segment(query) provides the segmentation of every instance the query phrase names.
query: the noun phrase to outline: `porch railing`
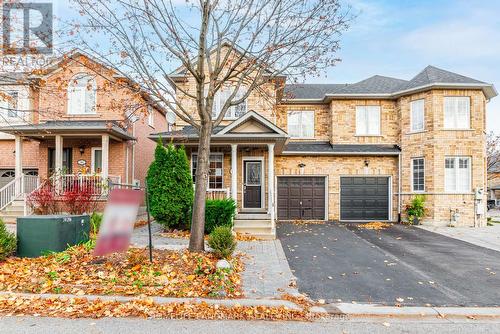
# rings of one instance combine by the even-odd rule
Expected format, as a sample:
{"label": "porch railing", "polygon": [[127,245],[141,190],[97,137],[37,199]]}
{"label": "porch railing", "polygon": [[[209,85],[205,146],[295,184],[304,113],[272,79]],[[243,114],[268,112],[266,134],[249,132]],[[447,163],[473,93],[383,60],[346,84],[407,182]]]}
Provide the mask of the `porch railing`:
{"label": "porch railing", "polygon": [[[92,174],[63,174],[58,177],[54,180],[54,184],[61,194],[70,191],[79,190],[77,189],[88,191],[93,195],[96,196],[106,195],[108,188],[108,181],[115,183],[120,183],[120,176],[114,176],[110,175],[106,181],[101,175]],[[59,185],[57,184],[59,181]]]}
{"label": "porch railing", "polygon": [[7,206],[11,203],[17,198],[22,197],[26,194],[31,192],[36,189],[39,185],[39,176],[27,175],[22,174],[22,175],[17,177],[0,189],[0,210],[4,209]]}
{"label": "porch railing", "polygon": [[209,199],[213,200],[216,199],[225,199],[230,198],[230,192],[229,188],[224,188],[220,189],[207,189],[206,198]]}

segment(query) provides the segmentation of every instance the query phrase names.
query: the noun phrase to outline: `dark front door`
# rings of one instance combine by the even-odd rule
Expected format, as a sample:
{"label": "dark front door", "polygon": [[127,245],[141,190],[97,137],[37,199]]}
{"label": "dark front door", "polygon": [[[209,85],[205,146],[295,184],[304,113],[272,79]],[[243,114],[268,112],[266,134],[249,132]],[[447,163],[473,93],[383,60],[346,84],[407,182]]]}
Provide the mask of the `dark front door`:
{"label": "dark front door", "polygon": [[262,161],[245,160],[244,163],[244,179],[243,190],[244,208],[262,208]]}
{"label": "dark front door", "polygon": [[341,220],[389,220],[389,177],[341,177],[340,196],[340,214]]}
{"label": "dark front door", "polygon": [[[72,148],[63,148],[63,172],[67,174],[71,174],[72,172]],[[48,166],[49,174],[50,174],[54,173],[55,169],[55,148],[49,148],[48,151]]]}
{"label": "dark front door", "polygon": [[277,188],[278,186],[278,219],[285,220],[325,220],[325,177],[278,177]]}

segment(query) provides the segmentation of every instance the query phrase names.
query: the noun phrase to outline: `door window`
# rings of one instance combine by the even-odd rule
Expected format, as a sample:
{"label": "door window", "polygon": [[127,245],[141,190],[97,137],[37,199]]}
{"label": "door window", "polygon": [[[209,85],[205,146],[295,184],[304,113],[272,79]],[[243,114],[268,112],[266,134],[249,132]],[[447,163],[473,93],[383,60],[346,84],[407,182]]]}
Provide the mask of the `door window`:
{"label": "door window", "polygon": [[246,185],[261,185],[261,162],[246,162],[246,179],[245,181]]}

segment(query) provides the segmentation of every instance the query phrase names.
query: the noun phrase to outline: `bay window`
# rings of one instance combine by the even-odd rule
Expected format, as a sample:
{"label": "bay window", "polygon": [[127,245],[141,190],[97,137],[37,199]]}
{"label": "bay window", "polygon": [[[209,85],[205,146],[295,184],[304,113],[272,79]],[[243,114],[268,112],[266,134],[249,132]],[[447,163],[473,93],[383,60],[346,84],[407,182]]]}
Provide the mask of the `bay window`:
{"label": "bay window", "polygon": [[470,157],[446,157],[445,160],[445,192],[465,193],[471,191],[471,161]]}
{"label": "bay window", "polygon": [[444,97],[444,129],[470,129],[470,97],[453,96],[455,97]]}

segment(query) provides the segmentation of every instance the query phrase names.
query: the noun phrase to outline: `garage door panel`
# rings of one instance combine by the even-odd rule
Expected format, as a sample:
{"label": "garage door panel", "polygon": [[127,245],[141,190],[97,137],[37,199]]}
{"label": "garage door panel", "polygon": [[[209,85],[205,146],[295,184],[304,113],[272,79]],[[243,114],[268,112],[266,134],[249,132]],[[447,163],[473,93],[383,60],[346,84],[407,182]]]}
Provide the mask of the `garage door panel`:
{"label": "garage door panel", "polygon": [[316,219],[321,220],[325,219],[325,177],[313,177],[278,177],[278,215],[278,219],[290,220],[299,219]]}
{"label": "garage door panel", "polygon": [[340,208],[342,220],[388,220],[389,216],[388,212],[389,206],[389,190],[388,192],[389,181],[388,177],[342,177],[340,181],[341,187],[341,199]]}

